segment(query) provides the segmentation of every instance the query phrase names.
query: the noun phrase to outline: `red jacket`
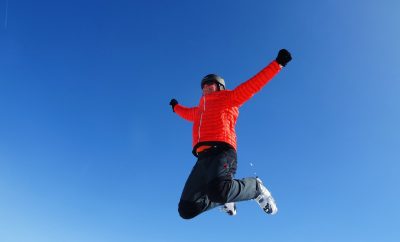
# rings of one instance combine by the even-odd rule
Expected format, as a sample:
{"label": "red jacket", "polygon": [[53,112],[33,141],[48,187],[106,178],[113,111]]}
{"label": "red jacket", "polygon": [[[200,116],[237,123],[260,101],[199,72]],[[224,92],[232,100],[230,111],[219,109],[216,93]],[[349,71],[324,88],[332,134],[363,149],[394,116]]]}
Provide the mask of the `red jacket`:
{"label": "red jacket", "polygon": [[175,105],[174,110],[179,116],[194,123],[192,131],[193,140],[192,141],[194,155],[196,150],[201,145],[205,145],[220,142],[227,144],[234,148],[236,151],[237,145],[235,127],[239,112],[239,107],[252,97],[256,93],[262,89],[281,69],[280,65],[275,60],[256,75],[247,81],[241,84],[233,90],[221,90],[201,97],[199,105],[191,108],[185,107],[179,104]]}

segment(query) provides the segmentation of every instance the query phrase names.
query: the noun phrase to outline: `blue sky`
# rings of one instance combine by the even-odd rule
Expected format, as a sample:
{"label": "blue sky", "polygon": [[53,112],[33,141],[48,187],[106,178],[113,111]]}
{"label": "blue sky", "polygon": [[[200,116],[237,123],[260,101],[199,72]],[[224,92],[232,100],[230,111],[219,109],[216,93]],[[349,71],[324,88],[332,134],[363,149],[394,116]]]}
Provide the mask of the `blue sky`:
{"label": "blue sky", "polygon": [[[399,2],[394,0],[372,1],[177,1],[47,1],[1,0],[0,9],[0,242],[95,241],[183,242],[188,241],[326,241],[398,241],[400,237],[399,227],[400,117],[400,53]],[[185,180],[196,160],[191,153],[191,124],[172,113],[168,104],[171,97],[188,106],[196,106],[201,94],[199,84],[202,77],[209,73],[217,73],[225,78],[228,88],[235,87],[255,74],[270,62],[282,47],[292,52],[293,61],[260,92],[242,107],[237,126],[238,142],[238,178],[259,175],[275,195],[280,211],[275,217],[266,216],[254,201],[238,203],[238,216],[230,217],[215,209],[189,221],[181,219],[177,212],[177,205]]]}

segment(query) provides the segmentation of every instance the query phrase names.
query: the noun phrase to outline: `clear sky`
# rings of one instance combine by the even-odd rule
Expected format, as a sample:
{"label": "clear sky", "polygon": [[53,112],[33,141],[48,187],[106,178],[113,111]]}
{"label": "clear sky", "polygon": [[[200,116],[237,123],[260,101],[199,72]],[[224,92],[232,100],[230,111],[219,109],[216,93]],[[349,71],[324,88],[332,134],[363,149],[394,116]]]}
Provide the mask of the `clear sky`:
{"label": "clear sky", "polygon": [[[397,242],[400,238],[400,177],[400,26],[400,2],[396,0],[259,1],[136,1],[126,0],[104,1],[84,0],[54,1],[0,0],[0,242],[150,242],[225,241],[328,242],[332,241]],[[274,217],[265,215],[254,201],[238,203],[238,216],[230,217],[215,208],[190,221],[179,218],[177,206],[184,183],[196,159],[191,153],[191,124],[172,113],[168,103],[172,97],[187,106],[196,106],[201,95],[200,80],[205,74],[216,73],[224,77],[228,88],[232,89],[255,74],[274,59],[280,48],[287,48],[294,58],[265,88],[242,107],[237,125],[238,143],[238,178],[257,175],[262,178],[277,200],[279,211]]]}

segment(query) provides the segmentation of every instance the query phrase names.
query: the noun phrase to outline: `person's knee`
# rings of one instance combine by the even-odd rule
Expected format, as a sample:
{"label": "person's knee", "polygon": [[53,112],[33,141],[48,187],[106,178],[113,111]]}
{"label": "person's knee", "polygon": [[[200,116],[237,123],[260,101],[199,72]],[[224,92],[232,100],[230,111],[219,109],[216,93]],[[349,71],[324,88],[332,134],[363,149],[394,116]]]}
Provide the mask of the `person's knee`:
{"label": "person's knee", "polygon": [[199,214],[200,214],[202,210],[199,205],[194,202],[186,201],[182,200],[179,202],[178,211],[180,216],[184,219],[191,219],[195,217]]}
{"label": "person's knee", "polygon": [[215,180],[208,185],[207,194],[209,198],[212,202],[223,203],[221,204],[226,203],[228,198],[228,194],[232,185],[232,180]]}

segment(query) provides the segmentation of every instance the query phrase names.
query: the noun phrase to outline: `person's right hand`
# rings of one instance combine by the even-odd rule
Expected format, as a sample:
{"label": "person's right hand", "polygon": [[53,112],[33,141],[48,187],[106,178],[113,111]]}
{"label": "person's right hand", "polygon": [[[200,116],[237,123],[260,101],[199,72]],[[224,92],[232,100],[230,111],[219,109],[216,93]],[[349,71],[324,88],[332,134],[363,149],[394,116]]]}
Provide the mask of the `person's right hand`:
{"label": "person's right hand", "polygon": [[168,104],[171,105],[173,113],[174,111],[175,113],[174,109],[175,105],[179,104],[177,103],[179,102],[175,99],[171,99],[170,103]]}

